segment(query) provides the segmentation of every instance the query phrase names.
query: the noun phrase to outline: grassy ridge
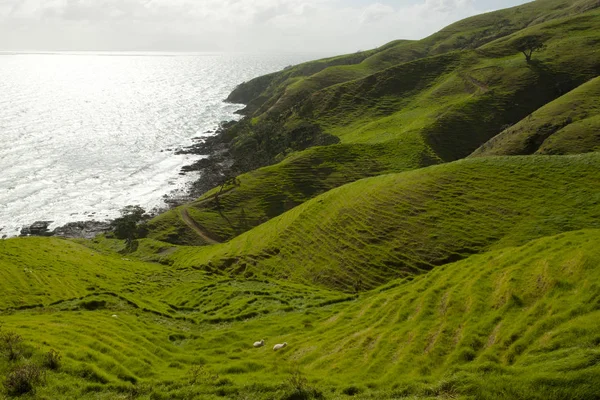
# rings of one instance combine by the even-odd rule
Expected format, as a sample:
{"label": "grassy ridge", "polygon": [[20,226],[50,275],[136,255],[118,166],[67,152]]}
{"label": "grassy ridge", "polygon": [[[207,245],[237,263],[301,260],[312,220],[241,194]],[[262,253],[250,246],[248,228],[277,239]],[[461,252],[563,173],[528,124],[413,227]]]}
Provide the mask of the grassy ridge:
{"label": "grassy ridge", "polygon": [[541,108],[517,124],[507,129],[492,139],[474,152],[472,156],[515,155],[536,154],[576,154],[600,150],[600,96],[600,78],[595,78]]}
{"label": "grassy ridge", "polygon": [[[503,125],[515,123],[538,108],[599,74],[600,68],[596,49],[600,34],[596,28],[600,18],[599,11],[591,11],[583,15],[551,21],[531,27],[485,45],[474,51],[454,52],[398,65],[361,79],[323,89],[302,102],[295,117],[321,125],[327,133],[339,136],[344,143],[384,142],[411,133],[420,133],[438,156],[445,160],[453,160],[467,156],[480,145],[502,130]],[[540,35],[546,38],[546,50],[536,55],[536,62],[528,65],[521,54],[514,50],[514,42],[524,35]]]}
{"label": "grassy ridge", "polygon": [[[293,75],[294,83],[273,83],[260,96],[270,98],[252,116],[255,130],[274,115],[289,127],[308,122],[339,138],[343,142],[329,150],[320,148],[295,155],[278,164],[242,175],[239,184],[222,196],[222,205],[212,199],[213,191],[186,208],[188,214],[210,238],[226,241],[332,188],[366,177],[416,168],[443,161],[453,161],[467,156],[500,132],[561,95],[600,74],[600,59],[598,53],[600,13],[595,2],[549,1],[536,2],[512,9],[470,18],[418,42],[402,41],[377,50],[370,57],[358,62],[365,54],[354,55],[351,65],[343,65],[344,58],[335,58],[336,66],[324,67],[331,59],[301,65],[268,78],[281,81]],[[151,238],[179,244],[198,245],[207,244],[181,218],[181,210],[174,210],[154,220],[151,225]],[[595,130],[595,119],[589,118],[580,124],[573,124],[556,146],[571,146],[574,152],[594,147],[596,136],[590,135],[589,143],[579,145],[582,129]],[[538,35],[544,38],[547,47],[534,55],[534,62],[528,64],[515,47],[515,42],[526,35]],[[252,87],[267,78],[260,78],[234,91],[246,99],[251,97]],[[593,100],[581,106],[581,113],[593,113]],[[278,97],[270,91],[282,91],[287,94]],[[354,75],[348,81],[341,79],[346,74]],[[309,77],[300,78],[313,71],[318,71]],[[355,71],[366,72],[363,77]]]}
{"label": "grassy ridge", "polygon": [[161,215],[153,220],[149,224],[151,238],[178,244],[186,244],[191,245],[204,244],[202,240],[183,224],[180,216],[183,209],[209,234],[223,241],[228,240],[285,212],[322,193],[339,186],[370,176],[424,167],[438,162],[428,151],[426,146],[417,135],[408,140],[392,143],[369,145],[335,145],[324,147],[315,147],[288,157],[281,163],[245,174],[238,177],[238,184],[226,187],[223,193],[219,195],[218,204],[215,195],[221,190],[217,189],[209,192],[196,201]]}
{"label": "grassy ridge", "polygon": [[251,103],[245,114],[257,116],[268,111],[278,111],[294,102],[299,98],[330,86],[362,78],[399,64],[456,50],[473,49],[498,38],[506,36],[525,28],[554,19],[575,15],[598,6],[594,0],[544,0],[473,17],[454,23],[429,37],[419,41],[395,41],[372,51],[310,62],[241,84],[230,96],[230,100],[245,103]]}
{"label": "grassy ridge", "polygon": [[[64,355],[59,372],[49,372],[45,385],[38,388],[40,398],[108,398],[181,399],[197,396],[204,398],[286,398],[295,392],[288,382],[290,372],[298,369],[307,379],[305,386],[315,387],[328,399],[346,398],[345,392],[358,393],[358,398],[443,397],[490,399],[531,399],[592,398],[599,388],[597,382],[600,333],[597,324],[600,290],[598,286],[600,258],[600,230],[572,232],[534,241],[522,247],[497,250],[441,267],[415,279],[394,281],[351,302],[272,314],[246,321],[215,325],[176,320],[115,303],[94,311],[51,307],[41,311],[21,311],[2,315],[3,330],[14,330],[26,339],[28,358],[35,359],[48,349],[57,349]],[[281,352],[273,352],[269,347],[284,340],[290,346]],[[263,337],[269,346],[255,350],[250,344]],[[210,301],[219,292],[207,292],[204,299]],[[0,362],[0,376],[10,365]],[[247,283],[230,281],[241,286]]]}
{"label": "grassy ridge", "polygon": [[375,287],[394,278],[424,272],[436,266],[494,248],[523,244],[532,239],[571,230],[598,227],[600,190],[597,172],[600,167],[600,154],[576,156],[538,156],[470,159],[404,173],[387,175],[366,179],[329,191],[226,243],[206,248],[181,248],[158,259],[170,262],[175,266],[215,269],[235,274],[267,275],[283,279],[352,291]]}

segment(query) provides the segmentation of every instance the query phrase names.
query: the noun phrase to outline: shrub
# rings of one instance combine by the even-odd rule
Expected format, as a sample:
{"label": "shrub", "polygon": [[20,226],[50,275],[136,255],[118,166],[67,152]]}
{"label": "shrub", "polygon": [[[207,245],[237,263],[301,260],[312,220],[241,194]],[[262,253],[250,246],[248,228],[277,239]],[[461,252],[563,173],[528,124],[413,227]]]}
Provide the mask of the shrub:
{"label": "shrub", "polygon": [[43,376],[43,372],[41,368],[35,364],[26,364],[15,367],[11,372],[10,370],[5,380],[4,385],[9,395],[20,395],[34,391],[36,385],[42,381]]}
{"label": "shrub", "polygon": [[60,367],[60,363],[62,358],[61,354],[57,351],[53,349],[49,350],[44,356],[44,366],[49,369],[52,370],[58,370]]}
{"label": "shrub", "polygon": [[348,386],[342,390],[342,393],[348,396],[353,396],[359,394],[361,391],[361,389],[355,386]]}
{"label": "shrub", "polygon": [[287,393],[283,398],[285,400],[296,400],[323,399],[324,397],[322,393],[318,390],[309,386],[308,381],[302,374],[298,369],[297,369],[292,372],[290,377],[287,382],[289,389]]}
{"label": "shrub", "polygon": [[23,350],[22,344],[23,340],[21,336],[15,332],[9,331],[5,332],[0,332],[0,350],[10,361],[14,361],[18,359],[21,355]]}
{"label": "shrub", "polygon": [[189,383],[190,385],[201,384],[208,384],[216,382],[219,380],[219,375],[211,371],[203,365],[194,365],[189,371],[188,375]]}

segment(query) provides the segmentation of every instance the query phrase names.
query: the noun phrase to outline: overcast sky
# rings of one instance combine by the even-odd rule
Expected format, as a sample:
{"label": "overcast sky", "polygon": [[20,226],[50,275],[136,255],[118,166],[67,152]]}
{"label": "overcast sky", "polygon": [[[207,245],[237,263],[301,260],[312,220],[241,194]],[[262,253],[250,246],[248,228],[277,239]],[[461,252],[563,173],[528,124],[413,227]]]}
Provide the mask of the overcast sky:
{"label": "overcast sky", "polygon": [[259,0],[0,0],[0,50],[65,50],[190,51],[309,52],[343,53],[373,48],[395,39],[420,39],[457,20],[479,13],[525,3],[529,0]]}

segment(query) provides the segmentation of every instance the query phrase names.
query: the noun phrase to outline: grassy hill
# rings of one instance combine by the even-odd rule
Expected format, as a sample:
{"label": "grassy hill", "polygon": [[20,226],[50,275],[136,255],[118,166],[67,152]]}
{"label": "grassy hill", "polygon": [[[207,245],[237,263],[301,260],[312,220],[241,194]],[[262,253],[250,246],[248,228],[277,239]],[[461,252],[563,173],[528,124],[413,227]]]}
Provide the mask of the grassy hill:
{"label": "grassy hill", "polygon": [[[469,18],[420,41],[395,41],[377,49],[302,64],[241,84],[228,99],[247,104],[242,122],[226,125],[211,145],[218,150],[205,164],[220,168],[230,164],[246,172],[190,203],[157,216],[147,224],[148,236],[129,247],[108,235],[89,240],[30,238],[0,240],[0,398],[79,399],[230,399],[295,400],[318,399],[595,399],[600,391],[600,284],[600,157],[597,128],[600,63],[600,3],[596,0],[538,0],[522,6]],[[534,35],[546,44],[528,63],[516,47],[516,42]],[[273,344],[285,342],[287,347],[273,352]],[[259,339],[266,339],[266,347],[252,347]]]}
{"label": "grassy hill", "polygon": [[[444,266],[412,280],[397,280],[348,302],[310,307],[308,302],[298,309],[275,312],[250,319],[219,324],[194,323],[136,308],[121,300],[86,308],[75,300],[52,306],[1,313],[2,333],[14,332],[22,336],[21,361],[0,362],[0,377],[19,364],[41,361],[50,348],[63,355],[57,370],[47,370],[44,384],[37,385],[37,398],[125,399],[246,398],[310,398],[342,399],[353,393],[357,398],[390,398],[581,399],[594,398],[599,388],[597,382],[600,332],[597,326],[600,230],[586,230],[537,240],[519,248],[508,247]],[[219,300],[218,289],[202,296],[206,303]],[[269,347],[285,340],[289,347],[274,353]],[[252,342],[265,337],[268,346],[254,350]],[[61,241],[52,244],[57,252],[74,245]],[[231,281],[218,286],[247,285],[246,281]],[[154,295],[162,296],[166,289],[156,288]],[[132,297],[150,296],[133,290]],[[52,240],[44,238],[36,243],[42,246]],[[21,279],[8,277],[7,285]],[[8,240],[9,247],[18,241]]]}
{"label": "grassy hill", "polygon": [[382,145],[338,145],[314,147],[292,155],[276,165],[262,168],[239,176],[237,184],[226,186],[223,191],[218,188],[208,192],[196,201],[169,211],[149,221],[150,238],[177,244],[196,245],[211,244],[194,230],[194,226],[184,220],[184,212],[192,219],[203,234],[219,242],[228,240],[285,212],[326,191],[366,177],[419,168],[440,162],[428,150],[422,141],[404,141]]}
{"label": "grassy hill", "polygon": [[[218,242],[228,240],[328,190],[359,179],[387,173],[399,172],[466,157],[510,126],[514,129],[526,129],[518,122],[552,101],[562,102],[562,108],[579,107],[578,115],[589,115],[578,124],[573,124],[561,135],[548,142],[548,152],[563,153],[558,149],[570,146],[568,154],[594,150],[596,134],[586,135],[582,128],[594,133],[594,103],[592,99],[574,106],[578,99],[565,94],[600,75],[600,58],[598,54],[600,11],[597,2],[545,0],[510,9],[471,18],[453,25],[430,37],[416,42],[405,41],[392,44],[357,63],[345,67],[369,72],[339,82],[326,79],[319,86],[311,83],[333,68],[333,75],[343,66],[326,67],[327,60],[319,61],[319,68],[308,67],[309,63],[274,74],[272,78],[278,83],[252,93],[253,82],[243,85],[234,93],[243,92],[242,100],[253,102],[251,93],[262,99],[270,99],[248,116],[253,123],[228,142],[232,153],[263,154],[266,143],[255,134],[276,119],[281,132],[306,123],[342,141],[330,149],[314,148],[297,152],[273,154],[273,165],[241,176],[239,186],[229,188],[221,204],[216,204],[213,191],[186,208],[189,217],[186,225],[179,209],[151,223],[151,237],[173,243],[194,245],[210,243],[194,234],[189,218],[211,239]],[[515,47],[515,43],[527,36],[541,37],[547,47],[535,54],[530,64]],[[556,117],[552,127],[565,122],[563,117]],[[595,92],[587,85],[578,92],[585,97],[584,91]],[[407,48],[414,57],[400,56]],[[420,46],[428,50],[424,54],[414,50]],[[289,74],[295,74],[293,84],[287,81]],[[550,109],[540,122],[550,119]],[[301,71],[314,74],[304,79]],[[365,68],[365,63],[382,67]]]}
{"label": "grassy hill", "polygon": [[203,248],[183,247],[155,259],[174,264],[175,268],[190,267],[222,271],[239,276],[269,276],[301,283],[351,291],[373,288],[395,278],[426,272],[437,266],[491,249],[524,244],[529,240],[566,231],[588,228],[600,228],[600,182],[598,176],[600,153],[570,156],[537,156],[469,159],[398,174],[391,174],[361,180],[327,192],[281,215],[226,243]]}
{"label": "grassy hill", "polygon": [[449,52],[456,50],[475,49],[486,43],[534,25],[555,19],[576,15],[599,6],[594,0],[539,0],[521,6],[476,16],[455,23],[420,41],[395,41],[371,51],[304,63],[280,72],[257,78],[238,86],[229,97],[229,101],[250,104],[244,114],[258,116],[269,110],[275,104],[281,105],[290,103],[290,98],[298,98],[327,87],[365,77],[395,65]]}
{"label": "grassy hill", "polygon": [[600,78],[595,78],[539,109],[518,123],[499,134],[471,154],[475,157],[499,155],[550,154],[576,154],[596,151],[600,151]]}

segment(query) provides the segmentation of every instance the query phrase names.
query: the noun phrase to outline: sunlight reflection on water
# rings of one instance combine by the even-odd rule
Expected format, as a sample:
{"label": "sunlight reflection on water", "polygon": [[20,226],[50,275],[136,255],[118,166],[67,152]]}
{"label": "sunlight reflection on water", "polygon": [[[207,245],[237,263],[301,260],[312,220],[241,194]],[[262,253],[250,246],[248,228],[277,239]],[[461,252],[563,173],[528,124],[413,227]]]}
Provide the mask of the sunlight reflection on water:
{"label": "sunlight reflection on water", "polygon": [[273,55],[177,54],[173,55],[141,54],[20,54],[0,56],[0,200],[0,236],[17,234],[20,227],[38,220],[52,220],[54,227],[68,222],[93,219],[101,220],[118,216],[118,210],[127,204],[139,204],[148,209],[162,204],[162,195],[185,184],[188,178],[179,176],[180,167],[190,162],[189,156],[175,156],[173,151],[192,142],[192,138],[214,129],[220,121],[232,119],[238,106],[221,102],[236,85],[253,77],[313,58],[309,55]]}

